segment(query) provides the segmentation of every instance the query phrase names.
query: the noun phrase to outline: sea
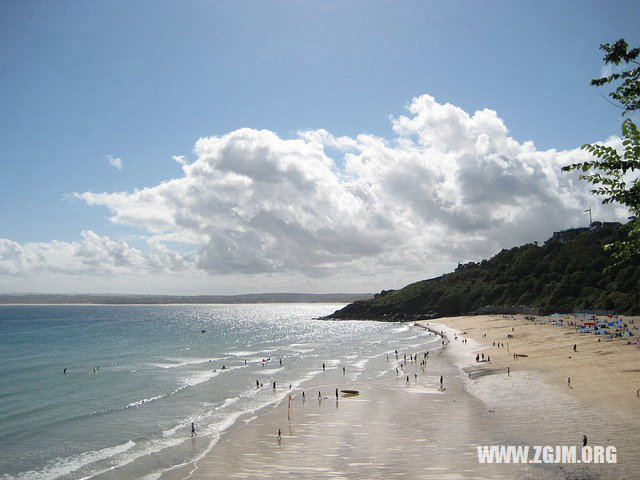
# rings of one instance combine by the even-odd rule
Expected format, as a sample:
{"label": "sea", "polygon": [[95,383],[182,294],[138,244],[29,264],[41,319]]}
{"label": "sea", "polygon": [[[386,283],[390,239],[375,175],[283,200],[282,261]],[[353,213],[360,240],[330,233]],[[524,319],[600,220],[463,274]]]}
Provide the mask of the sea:
{"label": "sea", "polygon": [[[307,388],[313,388],[312,397],[321,388],[330,396],[336,387],[394,374],[395,363],[385,361],[396,349],[422,351],[437,347],[439,338],[421,328],[407,324],[364,321],[331,321],[318,319],[344,306],[339,304],[246,304],[238,305],[147,305],[143,306],[53,305],[0,306],[0,479],[48,479],[129,478],[154,479],[166,472],[194,462],[213,449],[223,435],[232,428],[248,428],[260,412]],[[192,421],[200,441],[190,442]]]}

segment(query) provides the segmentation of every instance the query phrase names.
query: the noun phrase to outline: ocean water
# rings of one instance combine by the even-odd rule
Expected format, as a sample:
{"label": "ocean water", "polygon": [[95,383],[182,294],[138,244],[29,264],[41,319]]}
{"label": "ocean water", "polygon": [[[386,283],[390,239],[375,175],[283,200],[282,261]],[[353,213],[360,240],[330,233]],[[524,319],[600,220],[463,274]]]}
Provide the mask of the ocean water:
{"label": "ocean water", "polygon": [[[0,479],[156,478],[163,472],[191,462],[210,451],[230,427],[250,424],[256,413],[305,388],[324,388],[329,396],[335,387],[389,374],[396,364],[386,363],[386,355],[398,349],[414,348],[416,353],[435,347],[439,339],[422,329],[404,324],[353,321],[341,322],[316,320],[343,306],[335,304],[262,304],[256,305],[72,306],[0,306]],[[199,442],[190,441],[191,421],[195,424]]]}

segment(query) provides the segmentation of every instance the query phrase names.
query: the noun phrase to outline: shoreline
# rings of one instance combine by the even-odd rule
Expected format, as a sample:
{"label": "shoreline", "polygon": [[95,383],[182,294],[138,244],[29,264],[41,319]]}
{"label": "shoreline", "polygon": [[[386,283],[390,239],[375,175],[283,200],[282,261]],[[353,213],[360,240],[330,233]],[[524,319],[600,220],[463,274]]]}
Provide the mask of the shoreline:
{"label": "shoreline", "polygon": [[[250,419],[239,418],[235,426],[224,432],[213,448],[198,461],[163,474],[161,480],[209,478],[260,478],[267,476],[310,478],[428,478],[447,475],[453,478],[514,478],[518,471],[518,478],[562,478],[577,474],[589,478],[625,478],[640,467],[634,453],[640,440],[640,398],[611,402],[624,388],[619,377],[611,377],[611,389],[599,391],[595,403],[587,401],[594,388],[587,388],[589,378],[598,380],[589,362],[570,364],[574,389],[561,385],[566,365],[548,367],[565,355],[567,337],[573,345],[575,335],[566,335],[557,326],[525,325],[523,319],[510,320],[495,316],[476,317],[457,317],[407,323],[444,337],[446,345],[433,348],[425,370],[417,361],[405,364],[401,375],[393,373],[393,366],[381,378],[351,386],[361,391],[358,397],[334,399],[330,393],[320,403],[308,392],[306,405],[300,404],[300,388],[293,393],[293,407],[288,411],[286,398],[258,412]],[[598,444],[617,446],[619,454],[618,465],[592,465],[520,466],[523,473],[507,465],[479,465],[475,453],[475,444],[579,445],[583,433]],[[508,353],[491,343],[511,328],[515,328]],[[587,346],[595,341],[586,337],[578,342],[578,353],[589,359]],[[536,356],[539,348],[558,351],[542,361]],[[491,357],[491,363],[475,363],[474,358],[481,352]],[[512,348],[530,356],[513,361]],[[445,375],[444,391],[437,388],[439,375]],[[606,407],[606,421],[602,426],[599,418]],[[283,431],[282,441],[276,439],[278,427]],[[620,348],[630,346],[601,342]],[[408,373],[410,382],[404,385]]]}
{"label": "shoreline", "polygon": [[[198,461],[162,475],[161,480],[224,478],[263,478],[271,476],[282,478],[420,478],[450,474],[449,463],[462,462],[467,470],[474,466],[473,458],[466,456],[461,460],[455,451],[460,437],[450,435],[451,423],[457,424],[463,433],[474,429],[473,437],[483,436],[477,425],[467,425],[466,416],[453,415],[458,406],[486,416],[482,404],[463,390],[456,376],[456,367],[443,356],[437,342],[429,349],[431,370],[422,371],[418,359],[404,363],[403,353],[399,351],[398,363],[389,353],[389,369],[378,378],[353,382],[348,386],[359,391],[358,396],[342,395],[336,400],[333,384],[321,383],[305,387],[307,401],[302,403],[300,390],[294,391],[291,411],[285,399],[256,414],[251,420],[226,431],[212,450]],[[424,437],[422,428],[415,429],[415,418],[410,411],[439,424],[438,433],[429,438]],[[444,464],[408,463],[404,457],[408,454],[413,458],[422,455],[425,447],[431,458],[445,459]],[[485,475],[473,478],[510,478],[489,467]],[[438,389],[438,376],[443,373],[447,379],[444,391]],[[455,399],[450,404],[444,396],[447,390],[455,393]],[[448,415],[434,407],[445,404],[452,409]],[[411,408],[394,408],[408,399]],[[394,373],[395,364],[403,364],[398,374]],[[323,393],[321,402],[315,394],[318,389]],[[277,430],[282,429],[282,439],[278,441]],[[404,380],[408,374],[411,381],[409,387]],[[447,453],[440,452],[439,447],[446,447]]]}

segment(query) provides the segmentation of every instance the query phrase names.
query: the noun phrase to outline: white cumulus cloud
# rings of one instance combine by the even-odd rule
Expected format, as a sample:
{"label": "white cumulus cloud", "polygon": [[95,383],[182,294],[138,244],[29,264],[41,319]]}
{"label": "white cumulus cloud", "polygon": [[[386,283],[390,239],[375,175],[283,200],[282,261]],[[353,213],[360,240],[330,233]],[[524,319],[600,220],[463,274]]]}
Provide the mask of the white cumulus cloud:
{"label": "white cumulus cloud", "polygon": [[123,167],[123,163],[121,158],[117,158],[107,154],[106,158],[110,165],[121,171]]}
{"label": "white cumulus cloud", "polygon": [[[182,156],[173,157],[182,167],[182,175],[156,185],[128,192],[86,192],[75,195],[88,204],[108,207],[113,223],[136,226],[148,232],[148,250],[135,249],[122,240],[113,240],[90,231],[83,232],[81,241],[20,244],[0,239],[0,272],[15,274],[45,269],[52,272],[182,273],[257,279],[255,285],[269,285],[269,278],[294,290],[296,284],[311,290],[309,278],[332,290],[369,290],[374,283],[385,289],[391,280],[402,283],[443,273],[457,263],[486,258],[505,248],[549,237],[553,231],[588,223],[584,210],[592,205],[595,219],[625,221],[626,210],[610,206],[604,207],[576,173],[561,173],[562,166],[589,158],[581,149],[538,151],[533,143],[514,140],[495,111],[485,109],[471,114],[449,103],[439,103],[428,94],[412,99],[405,114],[391,118],[394,139],[362,134],[355,137],[335,136],[324,129],[300,132],[296,138],[284,139],[271,131],[246,128],[197,140],[191,164]],[[196,252],[192,255],[179,254],[165,246],[165,242],[181,242]],[[606,142],[615,147],[621,142],[614,137]],[[340,285],[326,281],[330,278],[340,279]],[[326,151],[338,156],[336,162]]]}
{"label": "white cumulus cloud", "polygon": [[[520,143],[509,136],[507,128],[495,111],[486,109],[470,114],[451,104],[441,104],[427,94],[412,100],[407,114],[391,119],[396,138],[387,139],[365,134],[354,137],[336,137],[325,130],[303,131],[294,139],[282,139],[272,131],[243,128],[224,135],[201,138],[195,146],[196,161],[183,165],[183,176],[155,186],[131,192],[101,193],[88,192],[77,195],[89,204],[107,206],[112,212],[111,221],[145,228],[158,238],[200,244],[198,267],[211,273],[248,273],[294,272],[312,276],[348,271],[363,275],[391,268],[432,272],[433,265],[481,258],[493,254],[501,248],[548,237],[556,229],[585,224],[584,209],[593,203],[596,214],[606,215],[585,184],[574,175],[560,172],[561,166],[587,158],[583,151],[538,151],[531,142]],[[341,150],[345,165],[337,166],[324,148]],[[624,219],[624,211],[609,210],[606,219]]]}

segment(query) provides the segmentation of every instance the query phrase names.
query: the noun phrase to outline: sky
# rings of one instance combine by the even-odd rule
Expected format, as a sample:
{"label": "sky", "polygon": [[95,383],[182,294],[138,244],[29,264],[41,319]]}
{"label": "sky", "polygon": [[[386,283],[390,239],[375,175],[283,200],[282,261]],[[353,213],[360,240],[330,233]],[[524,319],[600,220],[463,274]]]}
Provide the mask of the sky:
{"label": "sky", "polygon": [[632,47],[640,45],[640,3],[628,1],[322,1],[173,1],[6,1],[0,4],[0,292],[218,294],[265,292],[375,292],[446,273],[461,263],[489,258],[502,249],[549,238],[555,230],[588,225],[587,207],[598,221],[626,221],[627,211],[615,206],[602,206],[576,174],[560,172],[562,166],[587,159],[580,145],[602,141],[619,148],[620,110],[606,100],[608,89],[587,84],[604,71],[599,44],[625,38]]}

